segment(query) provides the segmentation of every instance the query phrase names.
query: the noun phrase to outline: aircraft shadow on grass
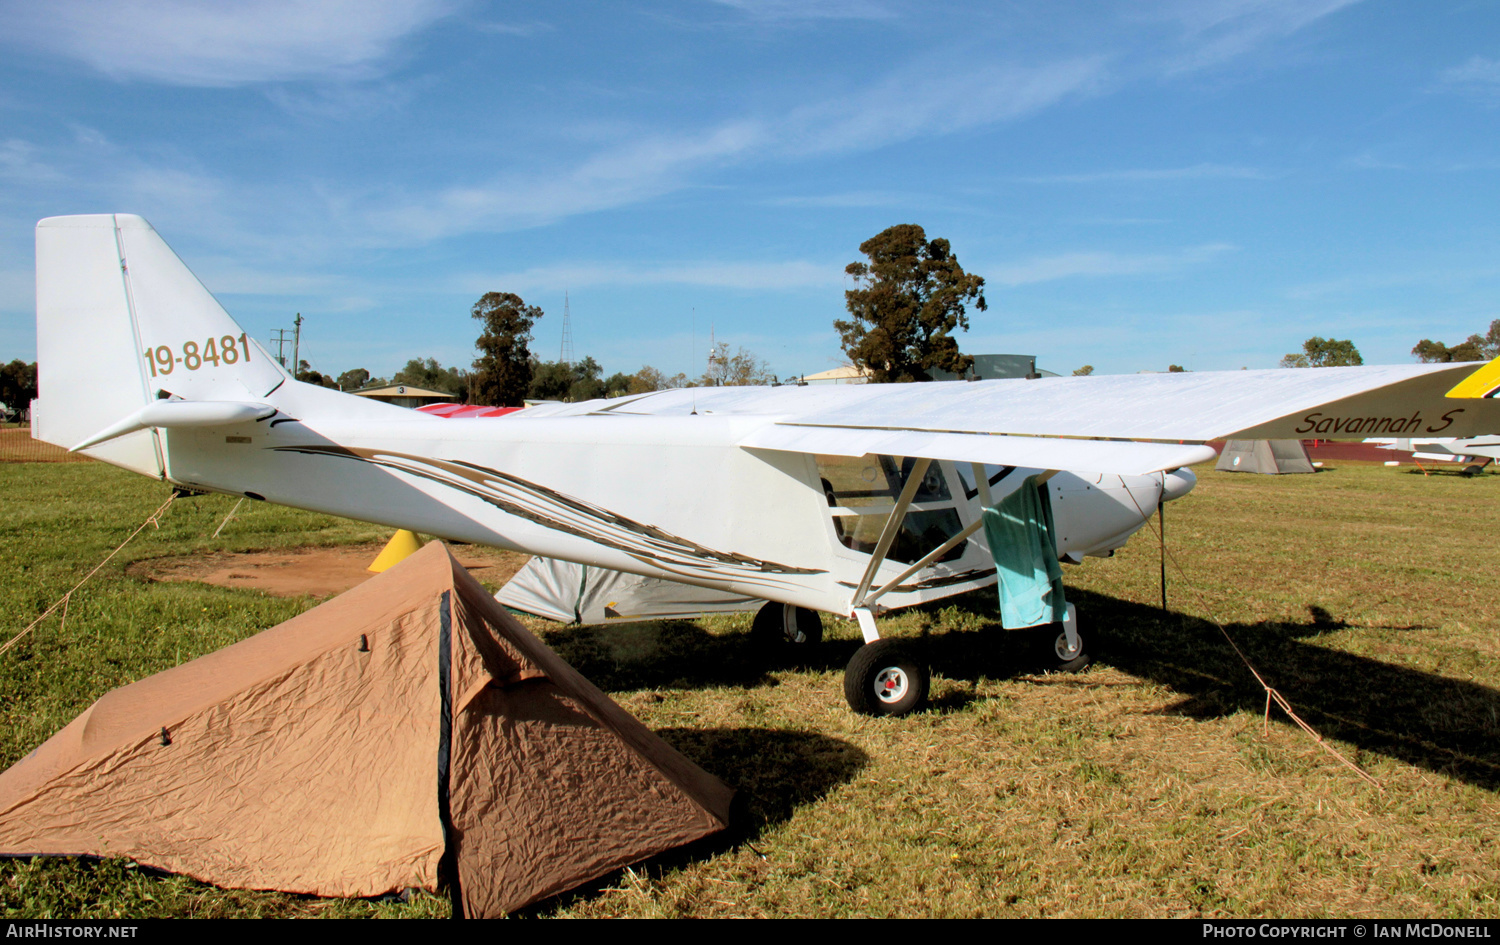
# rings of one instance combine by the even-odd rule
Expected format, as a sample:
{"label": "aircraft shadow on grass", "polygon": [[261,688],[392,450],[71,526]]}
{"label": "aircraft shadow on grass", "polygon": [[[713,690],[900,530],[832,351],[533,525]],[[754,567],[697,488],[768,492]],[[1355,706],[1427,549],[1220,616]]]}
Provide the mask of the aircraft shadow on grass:
{"label": "aircraft shadow on grass", "polygon": [[[1493,792],[1500,789],[1500,690],[1318,645],[1315,638],[1347,626],[1320,607],[1312,606],[1307,623],[1268,622],[1226,625],[1225,629],[1256,670],[1289,701],[1296,712],[1324,736],[1411,765],[1457,778]],[[1088,618],[1083,627],[1096,660],[1137,676],[1169,687],[1183,698],[1164,711],[1193,718],[1217,718],[1241,711],[1263,713],[1267,695],[1215,625],[1208,621],[1071,588],[1068,596]],[[935,668],[954,679],[1004,674],[1008,662],[1018,667],[1016,649],[973,643],[956,637],[1002,638],[997,625],[993,631],[932,636],[929,657]],[[1272,717],[1285,721],[1285,715],[1273,707]]]}
{"label": "aircraft shadow on grass", "polygon": [[[1490,790],[1500,792],[1500,689],[1320,646],[1316,638],[1346,625],[1315,605],[1304,623],[1268,622],[1226,625],[1226,630],[1256,669],[1325,737]],[[1189,717],[1208,718],[1264,710],[1266,694],[1212,622],[1077,589],[1068,589],[1069,599],[1078,606],[1091,655],[1098,661],[1169,687],[1182,698],[1165,711]],[[758,687],[776,684],[770,668],[742,634],[713,635],[687,620],[573,629],[548,633],[548,642],[604,689]],[[929,617],[913,647],[935,672],[950,679],[1005,678],[1042,669],[1043,633],[1001,630],[990,589],[914,609]],[[827,641],[788,664],[839,672],[857,647],[856,640]],[[933,708],[955,710],[976,698],[971,690],[938,694]],[[944,630],[945,609],[968,611],[965,630]]]}

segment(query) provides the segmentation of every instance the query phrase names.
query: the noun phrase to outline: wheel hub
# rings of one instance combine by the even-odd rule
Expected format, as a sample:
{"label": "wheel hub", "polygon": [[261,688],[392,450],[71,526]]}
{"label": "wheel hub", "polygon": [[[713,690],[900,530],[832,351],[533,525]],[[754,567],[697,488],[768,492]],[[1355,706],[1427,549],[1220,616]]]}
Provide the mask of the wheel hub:
{"label": "wheel hub", "polygon": [[1059,659],[1066,661],[1076,658],[1079,654],[1081,650],[1081,642],[1078,644],[1070,645],[1065,633],[1060,633],[1057,638],[1055,644],[1055,652]]}
{"label": "wheel hub", "polygon": [[893,666],[882,669],[875,677],[874,686],[877,697],[884,703],[892,703],[899,702],[906,694],[909,687],[908,675],[899,667]]}

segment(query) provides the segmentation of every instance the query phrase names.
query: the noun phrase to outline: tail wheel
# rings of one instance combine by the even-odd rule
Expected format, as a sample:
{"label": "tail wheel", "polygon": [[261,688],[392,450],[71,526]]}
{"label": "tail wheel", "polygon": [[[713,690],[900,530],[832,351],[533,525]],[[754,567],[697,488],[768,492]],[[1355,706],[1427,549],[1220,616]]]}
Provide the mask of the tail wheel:
{"label": "tail wheel", "polygon": [[757,647],[769,654],[780,655],[805,652],[821,643],[823,632],[821,616],[818,612],[788,604],[769,602],[760,609],[753,620],[751,634]]}
{"label": "tail wheel", "polygon": [[862,646],[847,664],[844,681],[846,700],[854,712],[875,716],[904,716],[925,706],[931,677],[927,667],[915,659],[895,640],[879,640]]}

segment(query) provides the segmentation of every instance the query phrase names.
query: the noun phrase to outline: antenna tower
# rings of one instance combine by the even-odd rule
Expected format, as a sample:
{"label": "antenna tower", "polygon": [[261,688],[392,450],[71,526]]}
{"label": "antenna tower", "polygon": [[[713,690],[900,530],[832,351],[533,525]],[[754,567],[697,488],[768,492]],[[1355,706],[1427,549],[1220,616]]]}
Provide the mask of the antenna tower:
{"label": "antenna tower", "polygon": [[559,362],[565,366],[573,363],[574,355],[572,336],[570,322],[570,310],[568,294],[565,289],[565,306],[562,324],[562,337]]}
{"label": "antenna tower", "polygon": [[709,352],[707,360],[708,364],[707,375],[712,378],[716,384],[722,382],[719,372],[723,365],[727,365],[729,359],[727,355],[727,344],[720,346],[714,339],[713,328],[711,324],[711,336]]}

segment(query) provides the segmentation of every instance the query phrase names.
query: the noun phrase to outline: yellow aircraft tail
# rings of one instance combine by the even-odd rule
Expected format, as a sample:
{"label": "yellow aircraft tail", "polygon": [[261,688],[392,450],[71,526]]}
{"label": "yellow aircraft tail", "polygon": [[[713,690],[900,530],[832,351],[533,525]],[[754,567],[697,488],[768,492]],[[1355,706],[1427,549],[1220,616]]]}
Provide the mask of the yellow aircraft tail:
{"label": "yellow aircraft tail", "polygon": [[1471,374],[1446,393],[1447,398],[1485,398],[1493,396],[1500,390],[1500,358],[1499,356]]}

